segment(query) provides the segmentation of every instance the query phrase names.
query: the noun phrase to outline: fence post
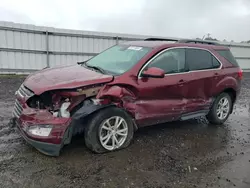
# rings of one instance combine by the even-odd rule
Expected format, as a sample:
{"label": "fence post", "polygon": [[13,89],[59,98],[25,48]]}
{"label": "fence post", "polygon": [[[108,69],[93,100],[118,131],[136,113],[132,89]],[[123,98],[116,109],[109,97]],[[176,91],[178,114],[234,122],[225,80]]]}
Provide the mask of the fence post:
{"label": "fence post", "polygon": [[49,56],[49,34],[47,30],[46,33],[46,59],[47,67],[50,67]]}
{"label": "fence post", "polygon": [[120,37],[116,36],[116,44],[119,44],[119,38]]}

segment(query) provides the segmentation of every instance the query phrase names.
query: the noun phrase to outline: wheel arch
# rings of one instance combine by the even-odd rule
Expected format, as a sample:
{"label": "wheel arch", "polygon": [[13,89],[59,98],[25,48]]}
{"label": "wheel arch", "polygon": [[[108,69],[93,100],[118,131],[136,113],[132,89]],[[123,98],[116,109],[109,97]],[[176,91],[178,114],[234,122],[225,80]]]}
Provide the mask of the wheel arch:
{"label": "wheel arch", "polygon": [[231,87],[229,87],[224,89],[216,95],[215,98],[219,96],[220,94],[225,93],[229,94],[230,97],[232,101],[232,107],[230,113],[234,112],[233,111],[233,107],[236,101],[237,95],[237,93],[235,89]]}
{"label": "wheel arch", "polygon": [[91,116],[94,113],[106,108],[113,106],[115,106],[115,104],[111,104],[113,103],[103,105],[97,104],[96,104],[90,100],[92,99],[87,99],[85,100],[75,107],[74,112],[73,114],[72,112],[71,118],[72,120],[70,125],[64,135],[63,140],[63,144],[65,145],[70,143],[73,136],[77,134],[79,134],[83,132],[85,128],[84,122],[87,122],[88,120],[87,118]]}
{"label": "wheel arch", "polygon": [[111,102],[107,104],[96,104],[90,101],[92,100],[88,99],[82,102],[81,107],[76,110],[72,115],[72,121],[70,126],[65,133],[64,138],[64,144],[68,144],[70,143],[73,136],[75,135],[83,132],[90,118],[92,118],[94,115],[102,110],[106,110],[108,108],[119,108],[123,110],[129,116],[133,122],[134,130],[137,130],[138,128],[132,114],[127,110],[123,108],[118,107],[117,104]]}
{"label": "wheel arch", "polygon": [[[232,112],[233,110],[234,103],[236,99],[236,91],[232,88],[227,88],[223,90],[216,95],[215,94],[214,100],[210,109],[209,112],[206,117],[207,117],[208,121],[212,124],[223,124],[227,119]],[[218,116],[217,107],[218,109],[218,104],[223,97],[231,98],[231,107],[230,111],[227,112],[227,116],[222,119],[221,120]]]}
{"label": "wheel arch", "polygon": [[232,100],[233,105],[234,104],[236,100],[237,95],[236,97],[237,93],[236,90],[232,88],[227,88],[223,90],[223,92],[229,94]]}

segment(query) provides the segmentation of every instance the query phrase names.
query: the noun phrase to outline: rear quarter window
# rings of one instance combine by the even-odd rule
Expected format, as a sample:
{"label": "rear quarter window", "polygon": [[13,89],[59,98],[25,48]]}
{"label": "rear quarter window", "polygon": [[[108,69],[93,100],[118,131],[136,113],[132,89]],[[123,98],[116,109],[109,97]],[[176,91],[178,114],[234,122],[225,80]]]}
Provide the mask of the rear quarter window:
{"label": "rear quarter window", "polygon": [[223,57],[232,64],[238,67],[239,67],[239,65],[235,58],[234,57],[230,50],[216,50],[220,55],[221,56]]}
{"label": "rear quarter window", "polygon": [[220,64],[218,60],[213,56],[212,57],[213,68],[219,68],[220,66]]}

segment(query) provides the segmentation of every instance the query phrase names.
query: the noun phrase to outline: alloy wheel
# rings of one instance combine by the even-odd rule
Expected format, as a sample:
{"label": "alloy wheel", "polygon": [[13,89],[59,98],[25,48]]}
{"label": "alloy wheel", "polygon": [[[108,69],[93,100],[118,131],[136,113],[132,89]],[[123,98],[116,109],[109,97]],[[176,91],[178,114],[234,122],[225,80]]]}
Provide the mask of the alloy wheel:
{"label": "alloy wheel", "polygon": [[110,151],[120,148],[123,145],[127,138],[128,134],[128,126],[126,122],[122,117],[118,116],[114,116],[110,118],[103,121],[100,127],[99,135],[99,139],[102,146],[106,149]]}
{"label": "alloy wheel", "polygon": [[228,115],[230,109],[230,105],[229,100],[225,97],[224,97],[220,99],[218,103],[216,113],[217,113],[217,117],[221,120],[225,119]]}

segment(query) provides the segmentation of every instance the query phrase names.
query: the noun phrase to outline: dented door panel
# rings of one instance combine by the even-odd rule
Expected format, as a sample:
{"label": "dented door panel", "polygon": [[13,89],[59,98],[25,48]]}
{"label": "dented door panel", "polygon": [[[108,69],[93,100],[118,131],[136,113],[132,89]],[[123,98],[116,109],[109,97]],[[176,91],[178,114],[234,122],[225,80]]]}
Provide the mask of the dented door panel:
{"label": "dented door panel", "polygon": [[163,79],[155,78],[143,78],[139,79],[137,87],[139,91],[137,98],[136,104],[138,109],[140,109],[141,114],[137,115],[137,119],[139,123],[143,125],[146,124],[156,123],[178,119],[180,115],[186,112],[185,103],[186,105],[186,99],[185,101],[183,82],[179,82],[182,80],[185,80],[185,74],[174,74],[172,75],[166,75]]}
{"label": "dented door panel", "polygon": [[155,99],[157,100],[150,100],[138,101],[135,103],[136,107],[136,120],[137,124],[141,126],[145,126],[155,124],[176,120],[180,117],[180,113],[177,112],[184,112],[185,109],[183,105],[185,102],[182,100],[175,100],[171,99],[165,100],[159,100]]}
{"label": "dented door panel", "polygon": [[195,72],[190,72],[190,79],[187,92],[186,94],[187,104],[186,103],[187,112],[191,112],[208,109],[210,106],[212,101],[212,97],[209,93],[209,89],[210,90],[214,87],[213,84],[212,79],[211,81],[212,76],[210,71],[193,71]]}

